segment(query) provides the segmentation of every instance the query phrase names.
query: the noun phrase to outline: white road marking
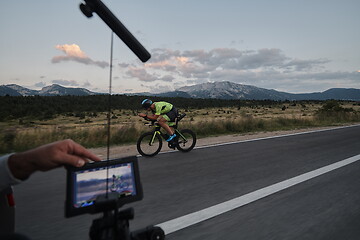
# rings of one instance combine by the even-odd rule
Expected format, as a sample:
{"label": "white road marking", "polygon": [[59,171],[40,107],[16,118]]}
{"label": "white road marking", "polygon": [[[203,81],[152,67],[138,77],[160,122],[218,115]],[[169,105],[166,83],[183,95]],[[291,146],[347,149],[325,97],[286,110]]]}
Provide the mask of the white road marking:
{"label": "white road marking", "polygon": [[295,177],[289,179],[269,186],[244,195],[234,199],[224,202],[202,210],[156,225],[164,230],[165,234],[169,234],[190,226],[201,222],[235,209],[263,198],[275,193],[283,190],[329,172],[345,166],[360,160],[360,154],[355,156],[354,156],[332,164],[326,166]]}
{"label": "white road marking", "polygon": [[[257,138],[253,139],[236,141],[231,142],[221,143],[209,145],[202,146],[196,147],[193,149],[198,149],[209,148],[213,147],[222,146],[240,143],[250,142],[263,140],[279,138],[285,137],[292,136],[307,134],[316,133],[320,132],[329,131],[347,128],[355,127],[359,127],[360,125],[358,124],[355,125],[345,126],[329,128],[325,129],[308,131],[304,132],[295,133],[287,134],[282,135],[265,137],[261,138]],[[161,154],[166,154],[171,153],[178,152],[178,150],[167,150],[169,151],[159,152],[159,156]],[[136,156],[139,158],[142,157],[140,154]]]}
{"label": "white road marking", "polygon": [[291,136],[301,135],[315,133],[327,131],[329,131],[341,129],[355,127],[359,127],[360,125],[358,124],[355,125],[345,126],[329,128],[325,129],[318,130],[314,130],[303,132],[294,133],[281,135],[276,136],[272,136],[260,138],[245,140],[236,141],[223,143],[216,144],[203,146],[195,147],[194,149],[210,148],[211,147],[222,146],[227,145],[240,143],[257,141],[271,139],[286,137]]}

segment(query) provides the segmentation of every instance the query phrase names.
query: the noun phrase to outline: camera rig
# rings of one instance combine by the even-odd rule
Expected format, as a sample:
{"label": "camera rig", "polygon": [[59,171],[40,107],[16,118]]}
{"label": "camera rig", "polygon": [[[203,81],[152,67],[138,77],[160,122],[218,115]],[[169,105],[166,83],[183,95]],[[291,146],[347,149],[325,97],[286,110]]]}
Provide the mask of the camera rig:
{"label": "camera rig", "polygon": [[[92,214],[103,213],[102,217],[93,220],[89,234],[91,240],[161,240],[165,239],[164,231],[159,227],[151,226],[132,232],[129,229],[129,221],[134,219],[134,211],[132,207],[124,210],[119,210],[126,204],[142,200],[143,196],[142,184],[141,183],[137,156],[133,156],[114,160],[89,163],[80,168],[71,166],[67,166],[67,182],[65,208],[65,217],[71,217],[88,213]],[[113,183],[117,189],[112,189],[108,187],[111,174],[114,181]]]}
{"label": "camera rig", "polygon": [[[68,168],[68,194],[65,215],[69,217],[85,213],[85,212],[98,213],[103,212],[103,217],[94,220],[90,229],[90,239],[95,240],[161,240],[165,239],[164,231],[159,227],[149,226],[131,233],[129,229],[129,220],[134,219],[134,209],[130,208],[120,211],[120,209],[125,203],[142,200],[142,191],[136,159],[134,165],[135,175],[134,180],[135,190],[133,196],[125,196],[115,192],[108,192],[108,180],[107,180],[106,194],[96,196],[96,201],[89,203],[84,203],[85,207],[78,205],[74,207],[73,196],[75,188],[74,187],[74,175]],[[84,2],[80,4],[80,10],[86,17],[90,18],[95,13],[104,21],[121,40],[125,43],[142,62],[145,62],[151,58],[150,54],[105,5],[101,0],[83,0]],[[108,128],[110,129],[110,115],[109,113]],[[111,76],[109,88],[111,89]],[[110,90],[109,99],[111,95],[111,90]],[[111,108],[109,100],[109,109]],[[107,134],[110,135],[109,129]]]}
{"label": "camera rig", "polygon": [[93,220],[89,235],[91,240],[117,240],[115,239],[124,240],[164,240],[165,236],[164,231],[159,227],[153,226],[149,226],[143,229],[138,230],[130,233],[129,226],[129,220],[132,220],[134,217],[134,209],[130,208],[120,211],[121,206],[119,206],[116,194],[110,193],[107,198],[103,196],[99,196],[96,201],[97,203],[94,210],[96,212],[103,212],[103,217]]}

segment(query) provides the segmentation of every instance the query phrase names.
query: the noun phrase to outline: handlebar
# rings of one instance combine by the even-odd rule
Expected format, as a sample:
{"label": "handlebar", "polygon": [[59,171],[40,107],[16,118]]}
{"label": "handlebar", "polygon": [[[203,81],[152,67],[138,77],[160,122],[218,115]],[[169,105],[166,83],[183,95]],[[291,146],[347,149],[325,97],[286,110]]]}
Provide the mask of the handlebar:
{"label": "handlebar", "polygon": [[154,120],[152,120],[146,117],[143,117],[144,119],[145,120],[151,123],[144,123],[144,125],[148,125],[151,126],[156,125],[154,124],[158,121]]}

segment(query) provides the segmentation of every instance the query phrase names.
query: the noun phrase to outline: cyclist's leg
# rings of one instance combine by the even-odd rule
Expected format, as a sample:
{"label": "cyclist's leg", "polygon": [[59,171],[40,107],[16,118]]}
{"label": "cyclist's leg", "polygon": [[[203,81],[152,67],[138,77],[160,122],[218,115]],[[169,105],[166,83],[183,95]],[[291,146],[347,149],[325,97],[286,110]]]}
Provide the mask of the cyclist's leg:
{"label": "cyclist's leg", "polygon": [[160,116],[157,120],[159,124],[167,133],[167,134],[171,136],[174,133],[167,123],[168,120],[165,118],[169,118],[165,115],[161,115],[163,116]]}

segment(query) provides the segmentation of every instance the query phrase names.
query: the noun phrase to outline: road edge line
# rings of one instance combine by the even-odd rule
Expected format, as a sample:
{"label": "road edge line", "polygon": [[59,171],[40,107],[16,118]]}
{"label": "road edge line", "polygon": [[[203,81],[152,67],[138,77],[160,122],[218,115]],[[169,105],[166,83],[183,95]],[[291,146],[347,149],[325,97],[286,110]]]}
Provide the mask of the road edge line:
{"label": "road edge line", "polygon": [[165,234],[169,234],[209,219],[238,208],[273,194],[291,187],[319,176],[356,162],[360,160],[360,154],[337,162],[320,168],[297,176],[272,185],[263,188],[241,196],[216,205],[206,208],[196,212],[192,213],[161,223],[155,226],[161,227],[164,230]]}

